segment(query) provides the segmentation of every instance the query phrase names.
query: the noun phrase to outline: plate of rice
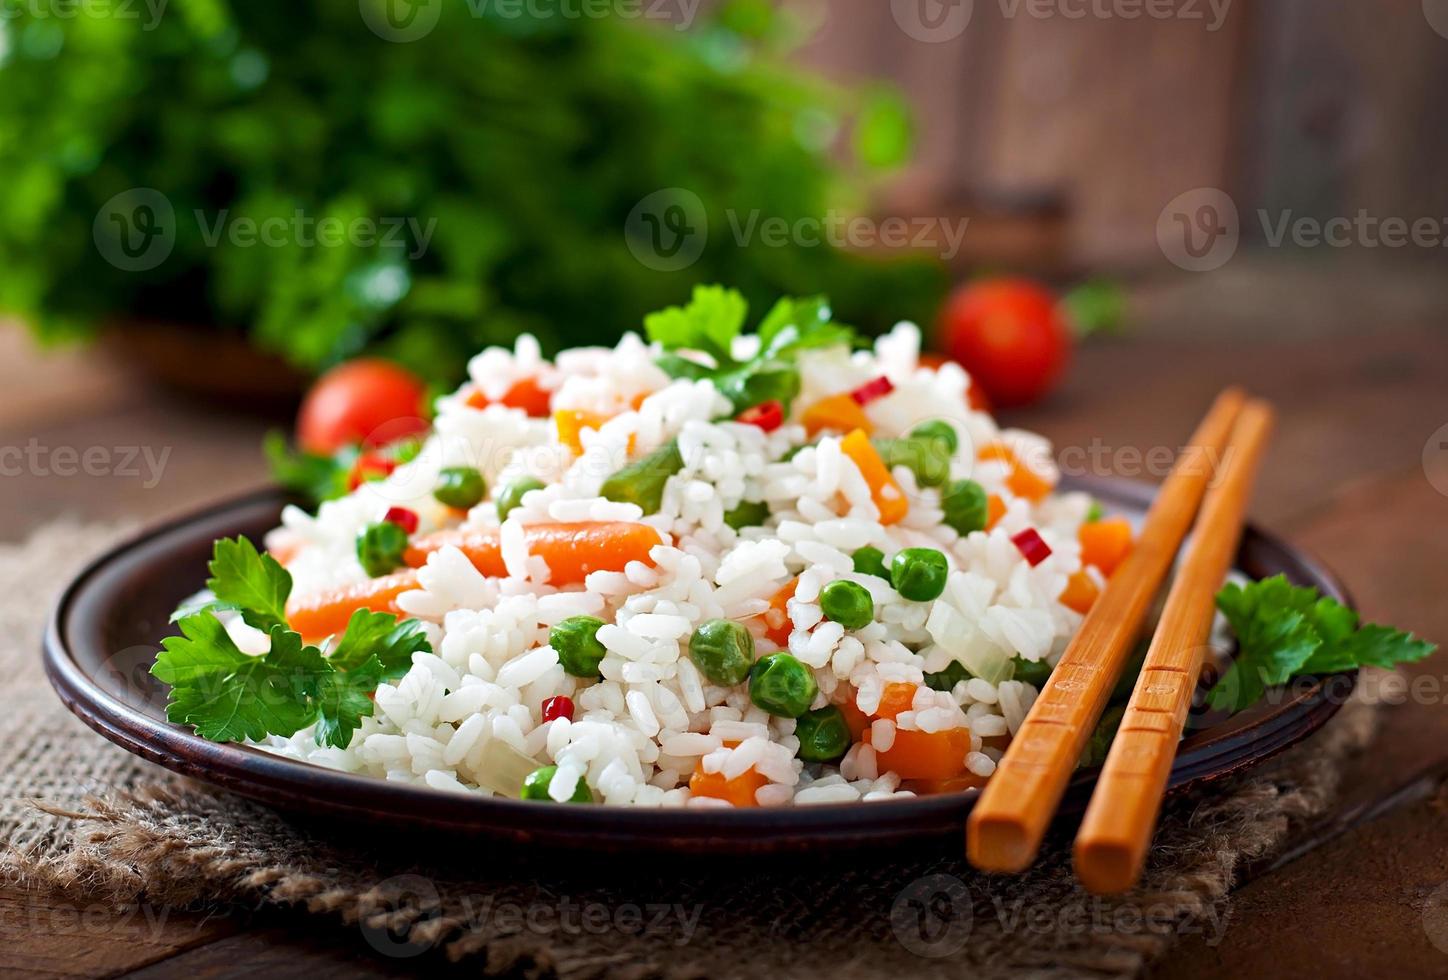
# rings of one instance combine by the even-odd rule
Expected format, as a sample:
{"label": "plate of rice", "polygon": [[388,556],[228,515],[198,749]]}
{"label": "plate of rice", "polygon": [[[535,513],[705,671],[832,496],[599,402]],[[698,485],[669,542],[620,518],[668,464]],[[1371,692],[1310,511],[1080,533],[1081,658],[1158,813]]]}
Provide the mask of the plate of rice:
{"label": "plate of rice", "polygon": [[[1152,489],[1112,480],[1064,485],[1043,437],[1004,427],[972,401],[969,376],[957,365],[922,362],[920,330],[905,323],[867,344],[837,322],[823,300],[783,300],[747,331],[744,300],[727,290],[704,286],[688,305],[660,312],[613,347],[571,349],[546,359],[531,336],[475,356],[463,387],[438,399],[427,434],[388,449],[385,462],[312,511],[271,492],[242,498],[145,534],[95,562],[63,597],[47,639],[47,668],[66,703],[102,734],[164,765],[286,807],[554,843],[744,850],[954,833],[1113,569],[1125,558]],[[1200,714],[1182,744],[1172,776],[1178,786],[1257,762],[1318,728],[1343,699],[1326,677],[1230,718]],[[1238,565],[1252,578],[1281,573],[1343,600],[1336,581],[1279,542],[1249,529]],[[1093,759],[1084,759],[1071,794],[1090,786]]]}

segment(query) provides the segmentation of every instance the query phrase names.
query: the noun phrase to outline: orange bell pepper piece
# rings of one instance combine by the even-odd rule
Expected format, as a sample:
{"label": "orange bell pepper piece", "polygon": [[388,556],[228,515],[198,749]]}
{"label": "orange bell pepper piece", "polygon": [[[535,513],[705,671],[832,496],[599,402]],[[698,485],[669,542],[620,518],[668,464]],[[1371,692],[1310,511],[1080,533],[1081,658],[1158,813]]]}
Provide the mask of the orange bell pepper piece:
{"label": "orange bell pepper piece", "polygon": [[829,429],[841,432],[850,432],[858,429],[868,433],[873,432],[873,425],[860,405],[847,393],[827,397],[807,407],[801,415],[801,421],[812,438],[821,430]]}
{"label": "orange bell pepper piece", "polygon": [[1078,533],[1081,549],[1081,557],[1083,564],[1094,566],[1109,578],[1130,553],[1133,543],[1133,533],[1130,523],[1124,518],[1112,518],[1082,525]]}
{"label": "orange bell pepper piece", "polygon": [[880,524],[889,525],[897,523],[907,515],[910,506],[903,491],[871,442],[864,429],[854,429],[843,439],[841,449],[855,464],[869,487],[873,501],[880,513]]}
{"label": "orange bell pepper piece", "polygon": [[1057,600],[1062,604],[1083,615],[1089,612],[1099,595],[1100,591],[1093,579],[1083,569],[1070,576],[1066,587]]}

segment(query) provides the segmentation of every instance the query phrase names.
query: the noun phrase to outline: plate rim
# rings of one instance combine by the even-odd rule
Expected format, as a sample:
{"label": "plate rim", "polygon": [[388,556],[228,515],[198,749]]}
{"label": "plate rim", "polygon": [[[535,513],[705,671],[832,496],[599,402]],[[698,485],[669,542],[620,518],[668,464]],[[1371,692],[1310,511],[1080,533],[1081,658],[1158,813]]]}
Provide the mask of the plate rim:
{"label": "plate rim", "polygon": [[[277,488],[263,486],[151,524],[126,537],[86,563],[64,588],[48,617],[42,646],[46,675],[64,705],[86,725],[129,752],[172,771],[287,810],[334,815],[365,823],[400,824],[457,834],[610,850],[668,849],[693,852],[798,850],[940,835],[947,826],[963,833],[964,817],[980,791],[896,800],[757,809],[567,807],[563,830],[536,821],[548,803],[459,794],[334,770],[234,743],[211,743],[181,726],[155,719],[101,687],[73,651],[72,618],[105,574],[113,575],[173,538],[191,537],[202,526],[229,518],[238,524],[252,508],[280,506],[290,498]],[[1328,696],[1328,684],[1354,686],[1356,670],[1324,677],[1276,705],[1264,720],[1241,730],[1255,731],[1264,745],[1248,758],[1215,771],[1220,751],[1193,763],[1174,762],[1169,784],[1172,791],[1221,778],[1263,762],[1316,731],[1340,708],[1345,698]],[[1338,577],[1313,555],[1250,523],[1243,535],[1318,581],[1324,593],[1351,607],[1351,599]],[[1123,504],[1144,508],[1157,490],[1153,485],[1127,479],[1095,477],[1068,481],[1070,490],[1084,490]],[[1085,800],[1072,801],[1096,781],[1094,769],[1076,772],[1068,787],[1062,815],[1080,812]],[[1230,738],[1230,730],[1205,745]]]}

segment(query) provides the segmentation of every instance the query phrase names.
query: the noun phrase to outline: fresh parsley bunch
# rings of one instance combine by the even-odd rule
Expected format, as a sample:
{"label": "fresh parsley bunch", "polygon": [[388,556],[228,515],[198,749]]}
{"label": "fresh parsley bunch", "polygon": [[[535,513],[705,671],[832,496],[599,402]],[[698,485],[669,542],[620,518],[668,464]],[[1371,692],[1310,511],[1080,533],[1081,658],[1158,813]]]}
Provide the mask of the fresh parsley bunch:
{"label": "fresh parsley bunch", "polygon": [[1217,595],[1217,603],[1238,638],[1240,650],[1230,669],[1208,693],[1209,704],[1216,709],[1237,712],[1260,700],[1268,687],[1280,685],[1297,676],[1328,674],[1368,666],[1387,668],[1424,659],[1435,651],[1436,647],[1407,633],[1376,624],[1360,625],[1358,614],[1312,588],[1294,587],[1281,575],[1244,586],[1229,584]]}
{"label": "fresh parsley bunch", "polygon": [[[286,623],[285,606],[293,584],[290,574],[272,556],[261,554],[246,537],[216,541],[208,583],[215,600],[179,609],[173,616],[183,635],[166,638],[150,673],[171,686],[167,720],[192,726],[203,737],[213,741],[259,740],[267,735],[289,736],[315,723],[317,743],[344,749],[363,718],[374,714],[370,696],[379,683],[398,680],[411,668],[412,653],[431,650],[420,622],[362,609],[354,613],[342,638],[323,648],[306,644]],[[240,651],[217,616],[218,611],[237,611],[246,623],[270,635],[270,650],[257,657]]]}
{"label": "fresh parsley bunch", "polygon": [[792,356],[803,350],[838,345],[854,346],[857,339],[854,329],[834,321],[828,298],[781,298],[758,326],[759,347],[755,355],[739,362],[733,355],[733,342],[742,334],[748,315],[748,303],[740,292],[717,285],[695,286],[689,305],[668,308],[645,317],[645,329],[649,339],[662,345],[668,353],[658,360],[659,366],[673,378],[710,379],[730,401],[736,413],[765,401],[778,400],[786,411],[800,390],[800,378]]}

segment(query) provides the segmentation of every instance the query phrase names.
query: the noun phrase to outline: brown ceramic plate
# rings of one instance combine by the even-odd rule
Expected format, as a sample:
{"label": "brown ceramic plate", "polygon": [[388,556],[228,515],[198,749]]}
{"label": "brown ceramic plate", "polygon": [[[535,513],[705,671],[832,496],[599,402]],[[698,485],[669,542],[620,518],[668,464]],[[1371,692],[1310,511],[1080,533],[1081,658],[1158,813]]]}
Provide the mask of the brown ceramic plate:
{"label": "brown ceramic plate", "polygon": [[[215,538],[243,534],[256,539],[276,524],[285,498],[276,491],[246,496],[151,530],[105,554],[83,571],[60,598],[44,642],[47,673],[65,705],[96,731],[130,751],[169,769],[285,809],[416,830],[488,836],[522,843],[607,850],[667,850],[716,853],[814,849],[958,836],[977,792],[875,803],[746,810],[658,810],[558,805],[465,796],[336,772],[238,745],[212,743],[164,720],[165,689],[147,673],[159,640],[172,632],[167,619],[179,600],[199,589]],[[1336,712],[1354,683],[1354,674],[1342,674],[1306,683],[1227,720],[1196,714],[1173,767],[1170,785],[1177,789],[1219,778],[1256,764],[1311,734]],[[1255,578],[1280,573],[1344,602],[1348,600],[1334,576],[1285,544],[1255,528],[1246,531],[1237,567]],[[1111,509],[1140,515],[1154,489],[1118,480],[1077,485],[1094,493]],[[1072,780],[1062,813],[1080,813],[1096,777],[1095,770],[1083,770]]]}

